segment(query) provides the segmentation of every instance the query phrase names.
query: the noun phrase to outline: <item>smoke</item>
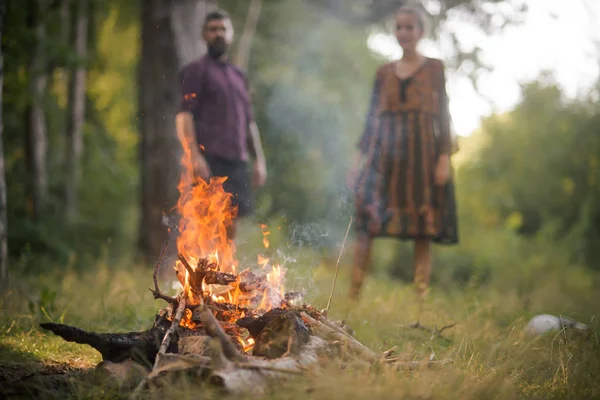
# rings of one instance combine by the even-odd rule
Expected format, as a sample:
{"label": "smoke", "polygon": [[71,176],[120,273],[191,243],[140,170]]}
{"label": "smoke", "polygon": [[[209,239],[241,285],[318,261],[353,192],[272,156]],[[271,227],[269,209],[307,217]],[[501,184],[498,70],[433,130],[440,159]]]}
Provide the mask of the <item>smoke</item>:
{"label": "smoke", "polygon": [[250,76],[254,86],[262,87],[262,95],[254,107],[264,115],[262,128],[270,173],[267,191],[277,213],[285,213],[289,222],[290,242],[301,248],[313,247],[337,249],[344,235],[353,207],[353,195],[346,185],[346,174],[356,153],[356,146],[364,124],[374,73],[379,61],[367,45],[369,31],[349,25],[314,7],[297,0],[287,0],[269,8],[269,40],[254,48],[253,58],[262,60],[260,69]]}
{"label": "smoke", "polygon": [[258,227],[260,221],[246,221],[245,224],[255,224],[256,228],[240,234],[237,245],[237,254],[242,267],[256,264],[256,258],[260,253],[286,269],[285,284],[286,290],[303,291],[315,295],[318,289],[313,278],[315,268],[323,264],[323,254],[339,254],[350,217],[353,213],[353,194],[346,186],[346,174],[356,153],[356,146],[363,128],[375,71],[380,61],[370,50],[367,43],[370,31],[349,25],[299,0],[285,0],[265,6],[261,20],[269,23],[259,26],[259,38],[253,45],[250,78],[253,89],[254,107],[266,152],[269,175],[266,186],[257,201],[258,219],[262,210],[269,210],[269,220],[275,215],[284,221],[285,228],[280,240],[272,239],[270,249],[262,249]]}

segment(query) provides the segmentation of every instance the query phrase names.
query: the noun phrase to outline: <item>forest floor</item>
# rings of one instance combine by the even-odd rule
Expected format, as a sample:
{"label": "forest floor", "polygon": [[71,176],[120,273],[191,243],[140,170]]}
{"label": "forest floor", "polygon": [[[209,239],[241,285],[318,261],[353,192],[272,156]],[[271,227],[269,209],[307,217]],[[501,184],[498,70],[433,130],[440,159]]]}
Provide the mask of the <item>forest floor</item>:
{"label": "forest floor", "polygon": [[[333,319],[343,319],[353,328],[358,339],[375,350],[384,351],[397,344],[403,360],[427,360],[432,354],[439,359],[454,359],[452,364],[409,371],[341,369],[333,365],[318,375],[287,382],[267,397],[274,399],[431,399],[600,399],[600,347],[598,339],[600,324],[594,317],[600,303],[600,294],[584,284],[570,292],[560,291],[550,275],[527,295],[527,305],[516,291],[497,291],[492,284],[444,291],[432,288],[420,323],[434,327],[457,323],[438,337],[421,330],[405,328],[416,319],[416,303],[412,287],[377,272],[370,278],[359,304],[346,302],[349,272],[344,262],[329,315]],[[156,312],[165,305],[159,300],[154,300],[148,288],[152,281],[152,267],[100,262],[88,268],[79,270],[50,268],[43,274],[14,275],[10,289],[0,299],[0,398],[14,396],[45,398],[126,398],[129,392],[111,386],[94,373],[94,368],[101,360],[100,355],[90,347],[67,342],[39,328],[39,322],[62,322],[98,332],[146,330],[151,326]],[[319,308],[325,308],[333,277],[334,264],[322,261],[308,267],[296,266],[289,269],[287,290],[307,290],[305,301]],[[533,337],[522,331],[528,320],[535,313],[566,314],[590,326],[590,336],[564,331]],[[189,382],[182,382],[169,388],[169,397],[181,399],[194,397],[217,398],[219,394]]]}

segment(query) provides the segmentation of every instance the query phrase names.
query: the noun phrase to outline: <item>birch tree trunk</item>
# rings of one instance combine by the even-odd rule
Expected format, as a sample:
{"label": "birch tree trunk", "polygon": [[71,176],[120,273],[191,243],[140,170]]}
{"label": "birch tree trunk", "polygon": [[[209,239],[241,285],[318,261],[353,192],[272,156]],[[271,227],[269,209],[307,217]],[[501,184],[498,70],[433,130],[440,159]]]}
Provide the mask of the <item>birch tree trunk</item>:
{"label": "birch tree trunk", "polygon": [[233,63],[246,72],[249,60],[252,42],[255,35],[256,30],[262,7],[263,0],[249,0],[248,12],[246,17],[244,29],[240,38]]}
{"label": "birch tree trunk", "polygon": [[31,54],[29,69],[29,82],[30,104],[27,111],[27,154],[30,179],[32,214],[37,219],[43,211],[46,203],[48,181],[46,164],[48,143],[47,128],[44,105],[47,83],[46,60],[43,41],[45,40],[46,30],[44,19],[45,13],[47,9],[46,4],[48,0],[35,0],[31,9],[33,26],[35,33],[36,42]]}
{"label": "birch tree trunk", "polygon": [[145,0],[142,4],[142,39],[141,56],[138,74],[139,80],[139,115],[141,138],[140,148],[141,212],[139,230],[139,254],[146,259],[154,259],[168,235],[167,228],[162,225],[161,219],[176,203],[178,195],[177,186],[179,180],[180,146],[176,135],[174,122],[179,102],[177,75],[180,68],[205,52],[205,47],[201,39],[202,24],[207,11],[217,6],[214,1],[204,0]]}
{"label": "birch tree trunk", "polygon": [[86,85],[87,69],[86,62],[89,33],[88,27],[89,11],[89,0],[78,0],[74,33],[74,47],[78,62],[70,71],[69,84],[69,98],[67,106],[67,130],[66,155],[65,198],[66,202],[65,209],[67,218],[71,221],[75,219],[78,213],[77,194],[81,173],[80,159],[83,148],[83,129],[85,118]]}
{"label": "birch tree trunk", "polygon": [[[3,132],[3,105],[2,100],[3,76],[4,66],[2,49],[0,45],[0,288],[8,286],[8,261],[7,238],[7,212],[6,185],[4,159]],[[6,0],[0,0],[0,43],[2,40],[2,32],[3,34]]]}

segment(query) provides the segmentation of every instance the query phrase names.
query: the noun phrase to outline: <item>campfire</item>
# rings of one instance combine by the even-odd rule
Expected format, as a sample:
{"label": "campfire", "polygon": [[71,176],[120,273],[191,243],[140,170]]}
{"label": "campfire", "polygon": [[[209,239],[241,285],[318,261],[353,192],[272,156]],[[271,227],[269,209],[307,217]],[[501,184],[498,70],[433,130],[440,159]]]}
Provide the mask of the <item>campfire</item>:
{"label": "campfire", "polygon": [[[326,313],[304,303],[301,293],[284,291],[284,268],[259,255],[256,264],[242,269],[235,255],[235,247],[227,235],[236,215],[236,209],[231,204],[231,196],[222,189],[225,178],[215,177],[208,182],[193,177],[189,148],[184,147],[184,169],[179,186],[180,196],[177,207],[181,217],[177,241],[178,259],[173,267],[175,275],[181,286],[179,293],[173,298],[159,289],[158,273],[167,248],[165,243],[155,268],[153,296],[169,303],[156,316],[153,326],[148,331],[123,333],[93,333],[62,324],[46,323],[40,325],[67,340],[92,346],[101,353],[104,363],[134,363],[147,367],[147,375],[134,392],[134,397],[150,386],[159,384],[172,373],[183,371],[225,389],[231,393],[264,392],[269,382],[304,373],[309,369],[336,358],[361,363],[394,363],[398,358],[392,358],[393,349],[379,355],[357,341],[342,322],[335,323],[327,319]],[[264,247],[269,248],[269,232],[267,226],[261,225]]]}

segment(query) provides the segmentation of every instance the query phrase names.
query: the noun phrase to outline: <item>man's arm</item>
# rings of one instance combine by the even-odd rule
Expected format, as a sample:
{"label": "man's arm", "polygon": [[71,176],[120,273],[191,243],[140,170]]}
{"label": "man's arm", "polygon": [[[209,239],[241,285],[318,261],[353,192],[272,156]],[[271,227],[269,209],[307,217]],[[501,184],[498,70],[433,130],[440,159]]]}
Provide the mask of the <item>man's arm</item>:
{"label": "man's arm", "polygon": [[211,172],[209,167],[199,148],[196,138],[192,115],[190,112],[182,111],[176,115],[176,129],[178,138],[184,149],[189,149],[194,173],[196,176],[206,180],[210,179]]}
{"label": "man's arm", "polygon": [[266,164],[258,127],[255,121],[251,120],[248,127],[249,133],[247,138],[248,142],[248,148],[250,155],[254,158],[253,175],[254,185],[259,187],[263,186],[266,180],[267,173],[266,172]]}
{"label": "man's arm", "polygon": [[264,162],[264,154],[261,141],[258,127],[255,121],[251,121],[249,124],[248,147],[250,154],[254,160]]}
{"label": "man's arm", "polygon": [[198,98],[201,93],[197,93],[198,88],[201,87],[199,80],[201,76],[200,69],[197,65],[192,64],[192,67],[185,67],[178,72],[179,90],[179,109],[175,119],[177,136],[184,150],[189,149],[192,167],[195,177],[206,180],[210,179],[211,171],[204,157],[200,152],[195,130],[193,112],[198,106]]}

